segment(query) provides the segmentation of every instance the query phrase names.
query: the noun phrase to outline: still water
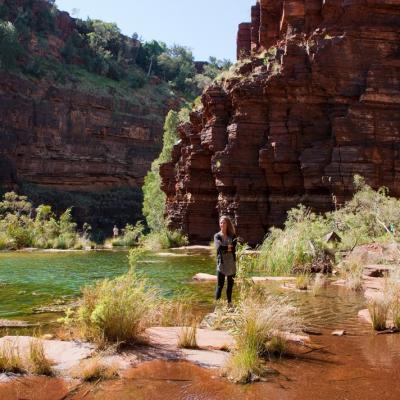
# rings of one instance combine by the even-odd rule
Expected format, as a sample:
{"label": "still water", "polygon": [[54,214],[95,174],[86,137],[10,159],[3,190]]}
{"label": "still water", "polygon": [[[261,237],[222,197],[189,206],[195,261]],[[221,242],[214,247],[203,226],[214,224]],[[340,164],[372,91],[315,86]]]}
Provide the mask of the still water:
{"label": "still water", "polygon": [[[315,400],[324,399],[352,400],[381,398],[388,400],[400,399],[400,388],[398,384],[400,377],[400,335],[375,335],[369,326],[357,319],[357,311],[365,307],[365,301],[362,294],[335,287],[329,287],[316,296],[306,292],[291,292],[282,288],[282,283],[276,282],[267,284],[269,292],[288,295],[299,309],[308,327],[320,333],[311,337],[313,345],[320,349],[275,361],[272,365],[280,374],[269,377],[268,382],[245,386],[235,385],[222,378],[218,371],[207,370],[185,362],[170,362],[159,360],[144,363],[126,372],[122,379],[94,384],[84,384],[79,390],[70,392],[69,382],[53,378],[35,377],[0,385],[0,399],[12,399],[49,400],[70,399],[101,400],[160,399],[171,398],[184,400],[205,399],[215,400],[270,399],[294,400],[299,399]],[[44,314],[35,314],[36,308],[57,303],[61,300],[71,301],[79,296],[81,287],[102,278],[120,275],[128,270],[127,252],[98,251],[94,252],[48,253],[44,252],[18,253],[0,253],[0,318],[12,318],[28,320],[42,320],[49,317]],[[148,255],[139,265],[138,269],[149,279],[150,283],[160,288],[164,296],[170,297],[184,290],[192,294],[201,308],[211,309],[214,283],[192,283],[191,278],[197,272],[214,273],[214,263],[208,252],[197,251],[173,251]],[[333,329],[344,329],[347,333],[342,338],[330,335]]]}
{"label": "still water", "polygon": [[[96,280],[118,276],[128,271],[128,251],[55,252],[35,252],[10,252],[0,253],[0,318],[12,318],[28,320],[39,319],[38,308],[71,301],[79,296],[81,287],[89,284],[93,284]],[[155,254],[150,254],[138,265],[138,269],[148,278],[151,284],[161,289],[164,296],[169,297],[177,294],[183,290],[193,295],[200,304],[210,304],[212,300],[212,285],[200,285],[191,282],[192,276],[198,272],[213,273],[214,265],[208,251],[192,250],[186,253],[178,250]]]}

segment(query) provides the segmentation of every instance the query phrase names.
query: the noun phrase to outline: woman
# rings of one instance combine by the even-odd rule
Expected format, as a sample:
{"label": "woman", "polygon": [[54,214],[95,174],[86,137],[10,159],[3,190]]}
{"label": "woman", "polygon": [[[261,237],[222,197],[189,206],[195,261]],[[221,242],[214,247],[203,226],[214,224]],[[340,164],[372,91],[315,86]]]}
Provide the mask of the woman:
{"label": "woman", "polygon": [[236,254],[235,254],[237,239],[234,227],[229,217],[225,216],[221,216],[219,221],[220,231],[213,236],[217,254],[217,282],[216,295],[215,293],[216,300],[220,299],[224,285],[225,277],[227,277],[227,291],[226,291],[228,303],[229,306],[232,301],[232,293],[236,271]]}

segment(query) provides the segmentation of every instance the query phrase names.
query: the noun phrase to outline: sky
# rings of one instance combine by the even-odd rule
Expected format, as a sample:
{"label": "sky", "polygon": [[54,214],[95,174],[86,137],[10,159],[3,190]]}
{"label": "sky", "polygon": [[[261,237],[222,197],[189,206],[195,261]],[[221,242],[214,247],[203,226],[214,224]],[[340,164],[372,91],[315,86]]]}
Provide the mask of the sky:
{"label": "sky", "polygon": [[145,41],[156,39],[169,45],[178,44],[191,48],[195,59],[199,61],[208,60],[209,56],[214,56],[220,59],[236,60],[236,38],[238,23],[250,21],[251,6],[255,4],[257,0],[119,0],[55,0],[59,10],[70,12],[75,11],[72,16],[85,19],[89,16],[92,19],[100,19],[104,21],[117,23],[123,34],[130,36],[135,32]]}

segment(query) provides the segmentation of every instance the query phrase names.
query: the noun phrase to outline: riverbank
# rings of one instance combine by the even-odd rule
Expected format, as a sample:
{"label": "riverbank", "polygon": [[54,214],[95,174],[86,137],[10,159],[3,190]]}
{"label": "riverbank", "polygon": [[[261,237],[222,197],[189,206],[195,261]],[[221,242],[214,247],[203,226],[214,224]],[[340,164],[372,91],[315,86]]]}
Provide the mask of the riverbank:
{"label": "riverbank", "polygon": [[[73,399],[110,400],[140,398],[159,400],[167,398],[189,399],[194,398],[206,398],[212,400],[222,400],[228,398],[233,400],[263,398],[284,398],[290,400],[306,399],[318,400],[324,392],[324,398],[345,398],[351,400],[382,398],[386,400],[399,399],[400,391],[396,383],[400,377],[397,366],[400,361],[400,343],[394,339],[398,337],[385,335],[357,334],[350,330],[348,334],[342,337],[332,336],[330,329],[323,329],[318,336],[312,336],[314,348],[308,349],[292,358],[284,358],[275,362],[266,383],[261,382],[248,386],[234,385],[221,376],[218,368],[207,369],[182,359],[166,360],[158,354],[156,358],[152,358],[155,354],[148,351],[140,363],[123,370],[119,379],[84,383],[77,379],[37,377],[24,377],[0,383],[0,398],[10,400],[19,398],[48,400]],[[46,388],[44,397],[42,388]]]}

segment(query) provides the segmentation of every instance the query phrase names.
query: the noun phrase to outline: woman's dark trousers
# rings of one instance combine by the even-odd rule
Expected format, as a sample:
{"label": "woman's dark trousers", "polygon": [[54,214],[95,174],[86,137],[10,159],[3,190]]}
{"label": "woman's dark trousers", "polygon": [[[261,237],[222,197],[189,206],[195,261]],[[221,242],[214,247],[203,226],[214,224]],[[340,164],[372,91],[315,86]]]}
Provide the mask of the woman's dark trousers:
{"label": "woman's dark trousers", "polygon": [[[220,299],[224,285],[225,279],[225,275],[222,273],[218,271],[217,274],[217,285],[216,292],[215,296],[216,300]],[[232,302],[232,294],[234,282],[234,275],[229,275],[231,276],[227,276],[227,289],[226,291],[228,304]]]}

